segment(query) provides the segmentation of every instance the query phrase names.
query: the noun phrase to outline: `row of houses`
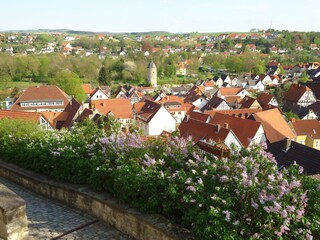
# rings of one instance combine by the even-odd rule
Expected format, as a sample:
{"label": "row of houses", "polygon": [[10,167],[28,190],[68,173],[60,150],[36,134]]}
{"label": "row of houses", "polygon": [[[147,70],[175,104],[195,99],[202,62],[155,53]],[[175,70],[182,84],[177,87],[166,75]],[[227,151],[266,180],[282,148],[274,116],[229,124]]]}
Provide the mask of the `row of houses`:
{"label": "row of houses", "polygon": [[[195,84],[182,96],[168,95],[163,91],[150,95],[154,89],[129,86],[119,86],[112,99],[108,88],[99,87],[93,88],[89,85],[82,86],[89,97],[85,103],[80,103],[66,94],[56,86],[48,85],[30,87],[8,106],[8,110],[1,110],[0,118],[8,117],[13,118],[29,119],[37,122],[46,129],[51,130],[71,127],[74,123],[88,118],[95,121],[102,116],[107,118],[111,115],[118,120],[124,129],[134,126],[139,129],[142,134],[148,136],[158,136],[162,134],[170,134],[178,129],[182,137],[191,137],[202,150],[220,157],[227,156],[233,147],[239,147],[249,148],[254,144],[260,144],[266,141],[271,145],[281,142],[294,141],[295,148],[301,145],[316,150],[320,149],[320,126],[316,114],[303,120],[293,119],[288,123],[283,116],[282,112],[277,108],[278,103],[272,95],[266,92],[259,94],[257,98],[252,97],[249,91],[244,88],[222,87],[208,94],[205,84]],[[298,106],[307,107],[318,102],[318,98],[308,86],[304,85],[292,84],[289,90],[284,96],[284,102],[289,107]]]}

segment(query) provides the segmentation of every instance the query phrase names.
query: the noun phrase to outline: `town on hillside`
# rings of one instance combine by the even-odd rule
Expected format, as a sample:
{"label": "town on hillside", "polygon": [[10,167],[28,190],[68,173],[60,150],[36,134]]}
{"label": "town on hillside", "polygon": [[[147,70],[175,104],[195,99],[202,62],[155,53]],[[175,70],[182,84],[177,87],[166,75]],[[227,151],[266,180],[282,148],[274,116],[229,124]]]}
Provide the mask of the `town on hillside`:
{"label": "town on hillside", "polygon": [[[268,62],[265,73],[257,75],[253,74],[232,75],[224,74],[203,80],[198,80],[193,84],[169,85],[158,85],[157,65],[151,60],[145,67],[148,86],[142,86],[126,84],[118,86],[114,91],[108,85],[101,85],[94,87],[90,83],[82,84],[82,89],[86,95],[84,101],[79,101],[56,85],[40,84],[28,87],[23,91],[5,100],[5,109],[0,110],[0,118],[25,119],[32,120],[48,131],[52,130],[69,129],[77,122],[81,122],[88,119],[99,124],[103,121],[113,120],[119,122],[124,132],[137,131],[143,136],[152,138],[164,135],[169,136],[178,134],[182,138],[191,137],[196,145],[203,151],[219,158],[229,156],[233,148],[249,148],[253,145],[267,143],[268,151],[272,153],[278,163],[279,167],[285,167],[296,162],[303,167],[305,174],[317,176],[320,172],[320,123],[318,119],[320,114],[320,62],[310,62],[296,65],[280,76],[281,64],[275,61]],[[307,80],[302,80],[306,72]]]}

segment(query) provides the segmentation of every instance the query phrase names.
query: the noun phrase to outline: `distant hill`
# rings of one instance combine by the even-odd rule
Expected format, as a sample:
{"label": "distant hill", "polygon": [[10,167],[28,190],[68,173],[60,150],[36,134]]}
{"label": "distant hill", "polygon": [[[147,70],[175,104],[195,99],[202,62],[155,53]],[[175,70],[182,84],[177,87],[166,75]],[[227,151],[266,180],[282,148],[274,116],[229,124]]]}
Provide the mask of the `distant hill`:
{"label": "distant hill", "polygon": [[165,35],[174,34],[169,32],[163,31],[159,31],[139,32],[106,32],[102,31],[100,32],[86,31],[67,29],[29,29],[25,30],[6,30],[1,32],[11,32],[30,33],[63,33],[67,34],[84,35],[94,35],[98,33],[104,34],[107,35],[111,34],[116,35],[126,34],[129,35],[148,35],[152,36],[159,35]]}

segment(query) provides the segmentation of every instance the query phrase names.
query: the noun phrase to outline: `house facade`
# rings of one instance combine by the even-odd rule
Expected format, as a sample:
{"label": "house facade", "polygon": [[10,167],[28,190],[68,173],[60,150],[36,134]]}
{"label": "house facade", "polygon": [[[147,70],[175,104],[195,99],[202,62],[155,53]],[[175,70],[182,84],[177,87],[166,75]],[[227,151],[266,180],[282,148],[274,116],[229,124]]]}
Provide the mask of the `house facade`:
{"label": "house facade", "polygon": [[144,102],[138,102],[133,105],[133,114],[136,126],[142,131],[144,135],[149,136],[158,136],[164,132],[173,133],[176,129],[176,120],[173,116],[165,107],[160,104],[147,100]]}

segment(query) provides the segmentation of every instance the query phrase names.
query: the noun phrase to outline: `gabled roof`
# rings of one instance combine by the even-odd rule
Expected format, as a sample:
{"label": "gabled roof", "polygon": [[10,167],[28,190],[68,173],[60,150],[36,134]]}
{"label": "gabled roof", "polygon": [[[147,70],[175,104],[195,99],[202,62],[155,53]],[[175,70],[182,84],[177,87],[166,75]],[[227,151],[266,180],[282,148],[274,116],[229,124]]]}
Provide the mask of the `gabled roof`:
{"label": "gabled roof", "polygon": [[249,108],[253,106],[254,104],[257,105],[257,108],[261,108],[261,107],[257,100],[251,97],[247,96],[243,98],[240,103],[241,103],[241,108]]}
{"label": "gabled roof", "polygon": [[311,91],[311,89],[305,85],[297,84],[291,84],[291,85],[288,91],[284,93],[284,99],[291,102],[298,103],[298,102],[306,91]]}
{"label": "gabled roof", "polygon": [[129,97],[133,90],[134,92],[135,88],[133,86],[127,85],[122,85],[124,86],[119,86],[116,91],[115,94],[116,97],[121,91],[126,97]]}
{"label": "gabled roof", "polygon": [[272,94],[266,93],[260,93],[256,99],[262,107],[263,107],[267,106],[274,97]]}
{"label": "gabled roof", "polygon": [[[62,90],[58,87],[54,85],[44,85],[42,86],[31,86],[26,89],[12,106],[10,110],[22,110],[20,111],[27,110],[41,109],[55,108],[53,109],[59,108],[64,109],[67,105],[69,102],[68,95]],[[46,106],[26,107],[21,107],[20,104],[22,102],[30,102],[34,101],[37,102],[42,100],[48,101],[53,100],[62,100],[64,105],[60,106]]]}
{"label": "gabled roof", "polygon": [[320,114],[320,102],[318,101],[316,101],[316,102],[312,104],[307,106],[307,108],[312,110],[312,111],[318,115]]}
{"label": "gabled roof", "polygon": [[317,120],[310,119],[308,120],[294,120],[289,123],[292,127],[297,135],[307,135],[313,138],[314,139],[320,139],[320,122]]}
{"label": "gabled roof", "polygon": [[116,119],[117,118],[132,118],[132,108],[131,104],[130,99],[126,99],[121,98],[117,99],[110,99],[92,100],[91,103],[91,107],[94,108],[99,111],[99,113],[106,115],[110,112],[112,112]]}
{"label": "gabled roof", "polygon": [[91,86],[91,84],[82,84],[82,87],[85,93],[85,94],[90,95],[93,90]]}
{"label": "gabled roof", "polygon": [[220,91],[219,89],[221,96],[234,96],[236,95],[244,89],[242,88],[227,87],[225,88],[220,88]]}
{"label": "gabled roof", "polygon": [[257,132],[261,125],[262,124],[253,120],[239,118],[231,116],[216,112],[213,116],[211,116],[210,124],[219,124],[224,127],[232,130],[244,147],[248,147],[252,138],[254,138]]}
{"label": "gabled roof", "polygon": [[108,97],[104,90],[99,86],[97,87],[91,92],[90,97],[91,97],[100,90],[103,94],[105,94],[106,97]]}
{"label": "gabled roof", "polygon": [[180,125],[179,128],[180,133],[182,138],[187,138],[191,136],[194,142],[198,142],[201,140],[205,140],[207,141],[212,140],[216,142],[224,142],[227,136],[231,130],[223,127],[220,127],[219,131],[217,131],[217,126],[190,118],[189,119],[185,118]]}
{"label": "gabled roof", "polygon": [[202,111],[214,109],[218,107],[221,103],[225,101],[225,100],[221,98],[216,96],[212,96],[210,100],[207,103],[201,110]]}
{"label": "gabled roof", "polygon": [[200,87],[203,87],[201,86],[194,86],[186,93],[185,97],[184,102],[187,102],[192,103],[197,100],[203,96],[203,92]]}
{"label": "gabled roof", "polygon": [[204,122],[208,122],[206,121],[210,120],[210,116],[207,114],[195,111],[193,111],[189,113],[189,117],[196,120]]}
{"label": "gabled roof", "polygon": [[146,122],[150,122],[153,117],[159,110],[162,107],[161,104],[151,101],[147,100],[143,102],[141,102],[135,103],[133,108],[136,112],[138,118]]}
{"label": "gabled roof", "polygon": [[295,137],[295,133],[292,131],[280,112],[277,108],[276,108],[264,111],[253,114],[254,119],[259,122],[261,122],[265,131],[266,137],[270,143],[273,143],[282,140],[286,138],[292,139]]}
{"label": "gabled roof", "polygon": [[30,121],[37,123],[40,123],[41,116],[42,117],[50,124],[52,128],[55,128],[53,124],[50,121],[44,114],[46,112],[40,112],[42,113],[36,112],[28,112],[9,110],[0,110],[0,119],[6,118],[13,119],[27,120]]}
{"label": "gabled roof", "polygon": [[55,129],[61,129],[62,125],[64,124],[67,119],[69,115],[69,113],[67,112],[42,112],[42,114],[53,127]]}
{"label": "gabled roof", "polygon": [[283,142],[287,140],[278,141],[268,145],[267,151],[273,154],[277,162],[279,167],[284,167],[288,168],[292,164],[296,163],[304,168],[304,174],[309,175],[313,175],[320,174],[320,151],[298,143],[291,140],[291,144],[288,149],[284,149],[285,142]]}
{"label": "gabled roof", "polygon": [[72,99],[67,106],[64,111],[68,113],[68,117],[67,118],[62,126],[63,127],[70,128],[72,126],[73,122],[79,113],[79,111],[81,107],[81,105],[76,99],[72,98]]}
{"label": "gabled roof", "polygon": [[309,82],[305,85],[311,89],[314,94],[317,100],[318,99],[319,101],[320,97],[320,83],[318,82],[310,82],[309,84]]}

